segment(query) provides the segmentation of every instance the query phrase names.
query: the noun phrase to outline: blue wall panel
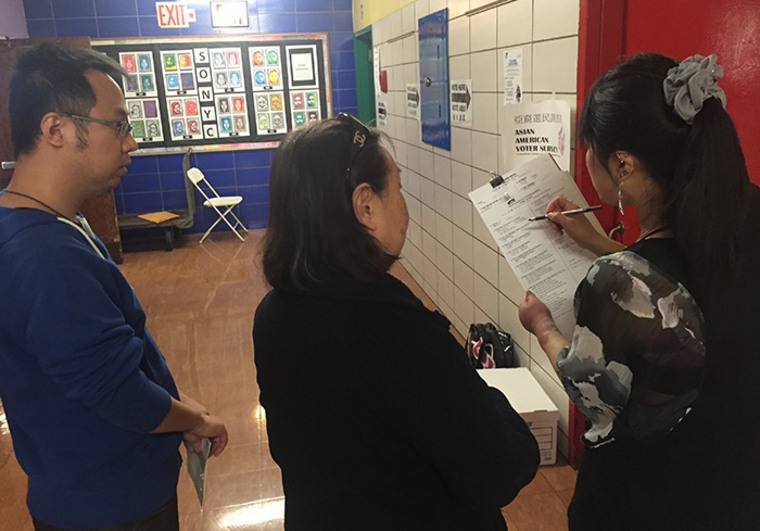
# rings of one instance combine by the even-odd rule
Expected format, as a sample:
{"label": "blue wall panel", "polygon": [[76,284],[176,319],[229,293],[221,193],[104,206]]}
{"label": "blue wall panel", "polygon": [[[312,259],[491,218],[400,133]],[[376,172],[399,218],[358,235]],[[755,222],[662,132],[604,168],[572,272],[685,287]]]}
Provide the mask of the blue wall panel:
{"label": "blue wall panel", "polygon": [[[24,0],[29,37],[87,36],[94,38],[107,38],[193,35],[322,32],[330,32],[330,60],[332,72],[334,112],[356,113],[356,96],[352,33],[352,0],[249,0],[250,28],[246,30],[214,31],[210,26],[209,1],[191,0],[186,3],[197,12],[198,21],[183,29],[162,29],[157,25],[155,0]],[[211,183],[223,194],[244,196],[238,214],[248,228],[266,227],[269,207],[269,173],[274,150],[247,150],[223,152],[193,154],[193,164],[204,170]],[[185,204],[183,179],[181,171],[182,155],[163,155],[159,156],[134,156],[128,172],[115,192],[118,213],[129,213],[178,208]],[[203,232],[216,218],[216,214],[201,207],[202,199],[196,192],[197,212],[192,232]]]}

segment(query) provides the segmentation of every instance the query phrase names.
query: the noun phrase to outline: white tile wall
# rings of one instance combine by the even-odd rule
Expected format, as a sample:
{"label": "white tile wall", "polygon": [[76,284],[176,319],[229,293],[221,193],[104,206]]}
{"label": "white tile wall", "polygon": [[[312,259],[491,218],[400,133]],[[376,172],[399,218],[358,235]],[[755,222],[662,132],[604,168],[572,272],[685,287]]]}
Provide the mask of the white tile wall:
{"label": "white tile wall", "polygon": [[465,323],[471,323],[474,319],[474,305],[472,299],[472,295],[467,295],[458,287],[459,283],[455,281],[454,309],[458,317]]}
{"label": "white tile wall", "polygon": [[[404,64],[409,64],[417,61],[418,49],[418,40],[412,35],[401,40],[403,49],[402,58]],[[404,82],[406,83],[410,82],[411,77],[406,75],[408,71],[404,70]]]}
{"label": "white tile wall", "polygon": [[468,79],[470,78],[471,61],[469,53],[461,56],[450,57],[449,64],[449,74],[451,80]]}
{"label": "white tile wall", "polygon": [[486,11],[469,17],[470,21],[470,40],[471,52],[497,48],[497,19],[492,11]]}
{"label": "white tile wall", "polygon": [[403,14],[402,9],[398,11],[394,12],[387,17],[390,19],[390,37],[394,38],[402,34],[403,34]]}
{"label": "white tile wall", "polygon": [[[457,194],[465,198],[469,201],[468,196],[469,192],[473,190],[472,183],[472,169],[470,165],[456,160],[452,160],[452,191]],[[452,137],[456,136],[457,132],[463,135],[467,134],[467,144],[469,147],[470,133],[471,132],[454,128],[452,131]],[[454,147],[456,144],[452,138],[452,157],[455,152]],[[471,232],[471,221],[469,226],[459,225]]]}
{"label": "white tile wall", "polygon": [[[402,13],[402,29],[403,35],[412,31],[416,31],[418,27],[417,24],[417,20],[415,14],[415,3],[410,3],[403,7],[401,11]],[[374,25],[373,27],[373,35],[374,33]]]}
{"label": "white tile wall", "polygon": [[498,322],[498,293],[491,284],[479,275],[477,273],[474,277],[474,302],[488,317],[486,321]]}
{"label": "white tile wall", "polygon": [[470,59],[470,73],[472,80],[472,87],[474,92],[495,92],[497,89],[497,79],[501,68],[497,64],[497,54],[496,49],[492,50],[471,54]]}
{"label": "white tile wall", "polygon": [[435,203],[437,212],[447,220],[451,220],[453,216],[452,204],[453,202],[452,192],[440,185],[436,185],[435,194]]}
{"label": "white tile wall", "polygon": [[[497,44],[499,48],[532,42],[533,15],[532,12],[533,4],[533,0],[518,0],[497,8],[497,15],[498,32]],[[576,4],[579,2],[575,0]]]}
{"label": "white tile wall", "polygon": [[[559,449],[567,449],[568,414],[567,396],[537,341],[521,327],[517,313],[524,291],[468,198],[469,191],[489,182],[489,170],[506,170],[499,167],[503,77],[501,53],[505,48],[520,47],[523,52],[523,85],[525,101],[539,101],[553,97],[569,101],[575,119],[579,0],[517,0],[472,16],[465,15],[468,10],[487,5],[492,0],[417,0],[373,25],[373,40],[381,49],[381,65],[388,70],[390,93],[379,95],[388,106],[390,114],[385,131],[393,138],[397,162],[402,167],[402,182],[410,216],[410,222],[402,262],[461,334],[465,334],[471,322],[485,320],[497,322],[514,337],[519,364],[529,367],[561,412]],[[405,87],[407,83],[419,84],[418,18],[449,6],[449,70],[451,79],[472,79],[473,97],[473,122],[471,127],[454,126],[451,131],[452,151],[442,150],[421,142],[420,121],[405,116]]]}
{"label": "white tile wall", "polygon": [[449,0],[448,4],[449,12],[449,18],[450,20],[462,15],[470,9],[470,0]]}
{"label": "white tile wall", "polygon": [[[434,177],[436,183],[450,190],[452,186],[452,176],[451,161],[448,155],[446,156],[435,154],[433,156]],[[450,210],[447,216],[450,217]]]}
{"label": "white tile wall", "polygon": [[[421,18],[422,18],[430,14],[430,4],[429,0],[416,0],[415,5],[415,14],[417,22]],[[418,28],[418,23],[415,23],[415,30],[419,29]]]}
{"label": "white tile wall", "polygon": [[498,284],[498,261],[496,252],[492,249],[478,240],[473,240],[473,260],[475,272],[485,278],[495,286]]}
{"label": "white tile wall", "polygon": [[453,279],[453,253],[441,243],[439,241],[437,248],[437,259],[436,264],[438,268],[439,292],[440,297],[440,283],[441,275],[448,279]]}
{"label": "white tile wall", "polygon": [[469,17],[460,17],[449,22],[449,53],[450,57],[466,54],[470,54],[470,21]]}
{"label": "white tile wall", "polygon": [[455,225],[467,233],[471,234],[472,230],[472,203],[467,199],[456,194],[452,194],[453,221]]}
{"label": "white tile wall", "polygon": [[435,182],[425,177],[424,178],[425,172],[421,172],[423,176],[421,179],[421,199],[424,205],[433,208],[435,204]]}
{"label": "white tile wall", "polygon": [[486,172],[497,171],[497,151],[499,147],[498,137],[494,134],[490,133],[485,133],[478,131],[472,131],[472,163],[473,167],[478,168]]}
{"label": "white tile wall", "polygon": [[433,236],[435,233],[436,216],[434,210],[428,206],[422,203],[422,229]]}
{"label": "white tile wall", "polygon": [[535,43],[533,47],[533,92],[560,92],[575,93],[577,80],[578,50],[578,40],[577,36]]}
{"label": "white tile wall", "polygon": [[436,237],[440,243],[449,249],[453,249],[453,224],[449,220],[438,214],[436,218]]}
{"label": "white tile wall", "polygon": [[472,129],[496,135],[498,131],[498,95],[495,93],[478,93],[473,96],[471,104],[472,108]]}
{"label": "white tile wall", "polygon": [[473,260],[473,241],[474,241],[469,233],[455,225],[453,228],[453,251],[455,255],[464,265],[471,269]]}
{"label": "white tile wall", "polygon": [[394,42],[390,44],[391,52],[391,64],[395,65],[399,65],[404,62],[403,51],[403,40],[399,40]]}
{"label": "white tile wall", "polygon": [[452,145],[451,153],[453,164],[459,163],[463,164],[470,165],[472,160],[471,130],[457,127],[452,127],[451,131]]}
{"label": "white tile wall", "polygon": [[459,257],[455,257],[454,262],[454,281],[456,286],[463,291],[463,292],[467,297],[472,298],[474,290],[474,273],[471,267],[460,260]]}
{"label": "white tile wall", "polygon": [[420,173],[430,179],[434,179],[434,174],[433,153],[429,149],[429,145],[427,149],[421,149],[419,154],[420,166]]}
{"label": "white tile wall", "polygon": [[492,2],[494,0],[470,0],[470,9],[474,9],[480,7],[481,7]]}
{"label": "white tile wall", "polygon": [[576,35],[578,34],[579,12],[578,0],[534,0],[534,16],[533,20],[534,40],[541,40]]}
{"label": "white tile wall", "polygon": [[447,8],[448,0],[429,0],[429,5],[430,13],[434,13],[446,8]]}

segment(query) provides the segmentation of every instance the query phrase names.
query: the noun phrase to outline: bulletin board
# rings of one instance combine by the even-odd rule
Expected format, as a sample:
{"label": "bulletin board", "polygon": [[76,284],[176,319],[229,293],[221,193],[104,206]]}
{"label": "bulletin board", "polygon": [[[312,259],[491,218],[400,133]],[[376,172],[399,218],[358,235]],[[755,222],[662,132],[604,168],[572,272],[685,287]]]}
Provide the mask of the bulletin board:
{"label": "bulletin board", "polygon": [[182,152],[192,145],[194,151],[271,148],[289,131],[308,122],[332,116],[327,33],[305,34],[112,39],[92,39],[92,47],[117,61],[127,72],[122,84],[133,134],[142,154],[154,154]]}

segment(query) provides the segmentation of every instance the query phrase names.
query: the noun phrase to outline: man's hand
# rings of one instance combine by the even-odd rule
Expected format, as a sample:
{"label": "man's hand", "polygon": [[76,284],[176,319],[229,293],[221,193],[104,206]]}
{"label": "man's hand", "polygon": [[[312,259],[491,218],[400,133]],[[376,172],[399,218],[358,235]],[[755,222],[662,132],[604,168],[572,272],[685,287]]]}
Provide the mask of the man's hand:
{"label": "man's hand", "polygon": [[227,445],[228,441],[228,435],[226,427],[222,421],[218,418],[207,414],[202,415],[203,423],[188,432],[185,432],[185,442],[189,442],[194,443],[197,439],[199,450],[201,438],[208,438],[211,442],[211,447],[209,455],[214,456],[220,455]]}

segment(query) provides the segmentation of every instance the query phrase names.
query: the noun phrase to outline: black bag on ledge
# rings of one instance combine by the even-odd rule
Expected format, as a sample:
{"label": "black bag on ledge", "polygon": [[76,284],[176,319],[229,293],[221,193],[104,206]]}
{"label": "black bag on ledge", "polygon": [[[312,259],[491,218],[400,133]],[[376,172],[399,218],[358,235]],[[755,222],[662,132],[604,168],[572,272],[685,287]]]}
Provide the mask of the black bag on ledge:
{"label": "black bag on ledge", "polygon": [[515,367],[514,347],[511,335],[492,323],[474,323],[470,325],[466,345],[466,350],[468,358],[472,366],[477,369],[490,368],[508,368]]}

